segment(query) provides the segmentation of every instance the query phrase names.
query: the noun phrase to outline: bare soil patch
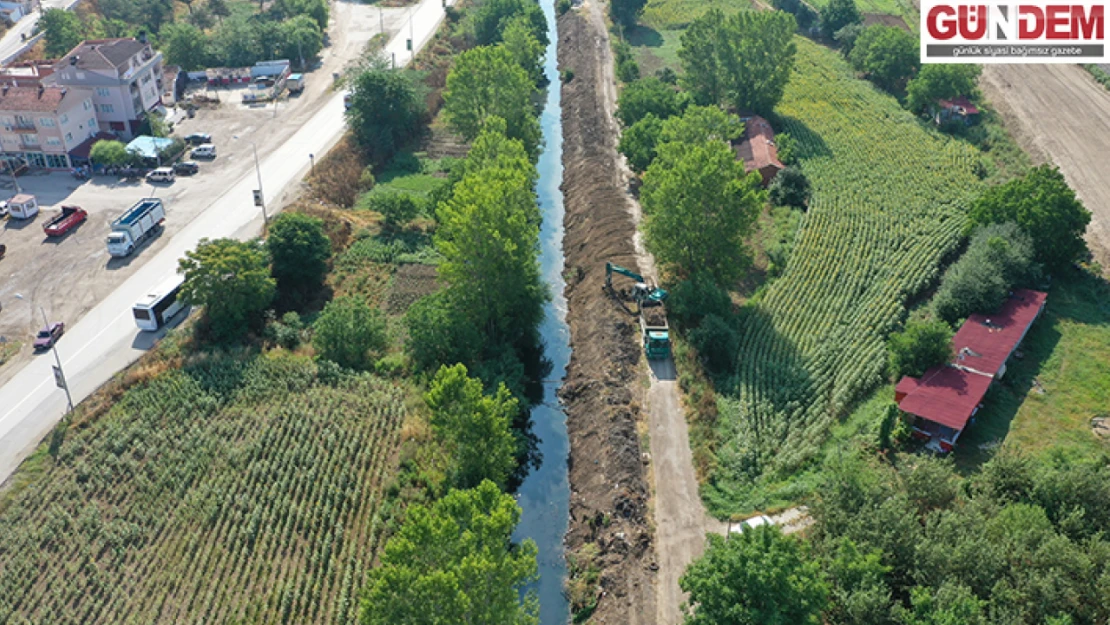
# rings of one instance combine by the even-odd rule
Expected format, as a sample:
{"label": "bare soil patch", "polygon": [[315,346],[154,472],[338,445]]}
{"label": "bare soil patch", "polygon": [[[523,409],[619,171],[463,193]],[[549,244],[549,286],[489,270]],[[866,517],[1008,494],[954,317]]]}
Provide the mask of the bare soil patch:
{"label": "bare soil patch", "polygon": [[634,320],[604,292],[605,261],[635,267],[635,222],[626,208],[625,189],[616,148],[617,129],[606,107],[611,87],[606,79],[610,53],[605,28],[588,20],[577,11],[571,11],[559,18],[558,54],[560,71],[572,70],[574,78],[563,86],[562,100],[565,219],[564,241],[569,325],[573,352],[560,396],[565,402],[570,440],[569,478],[572,491],[567,546],[574,553],[591,543],[597,547],[598,601],[591,622],[642,624],[655,622],[653,530],[649,518],[649,493],[638,428],[639,405],[634,398],[638,388],[640,354]]}
{"label": "bare soil patch", "polygon": [[996,106],[1021,146],[1027,150],[1035,161],[1049,160],[1058,166],[1070,185],[1093,216],[1086,237],[1098,261],[1105,267],[1110,267],[1110,187],[1105,183],[1110,177],[1110,94],[1081,67],[1068,65],[986,65],[980,84],[985,94]]}
{"label": "bare soil patch", "polygon": [[437,281],[437,270],[435,266],[419,264],[407,264],[399,267],[394,274],[385,303],[386,310],[391,314],[402,314],[417,300],[438,290],[441,286]]}
{"label": "bare soil patch", "polygon": [[871,13],[863,13],[863,22],[864,26],[869,26],[878,24],[890,27],[900,28],[907,32],[912,32],[902,17],[887,14]]}

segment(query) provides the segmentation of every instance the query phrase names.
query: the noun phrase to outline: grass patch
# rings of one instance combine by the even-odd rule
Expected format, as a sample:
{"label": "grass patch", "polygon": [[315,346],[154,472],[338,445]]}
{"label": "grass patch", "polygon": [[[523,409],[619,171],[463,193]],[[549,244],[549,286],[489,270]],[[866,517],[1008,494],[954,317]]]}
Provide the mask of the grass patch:
{"label": "grass patch", "polygon": [[751,9],[753,5],[750,0],[648,0],[643,12],[641,22],[646,25],[658,30],[683,29],[707,12],[713,9],[719,9],[726,12]]}
{"label": "grass patch", "polygon": [[23,345],[23,343],[19,341],[6,340],[0,344],[0,366],[6,363],[12,358],[19,353]]}
{"label": "grass patch", "polygon": [[1108,446],[1095,437],[1091,429],[1091,418],[1110,415],[1110,376],[1107,372],[1110,361],[1110,285],[1103,279],[1087,273],[1073,273],[1056,281],[1049,293],[1045,312],[1030,331],[1020,349],[1024,358],[1010,360],[1005,377],[988,392],[984,408],[960,439],[955,453],[958,466],[964,470],[974,469],[987,460],[1002,446],[1034,454],[1080,458],[1107,451]]}
{"label": "grass patch", "polygon": [[678,54],[681,44],[682,29],[670,29],[656,30],[648,26],[638,25],[637,27],[624,31],[624,37],[634,51],[643,76],[653,75],[662,68],[667,67],[678,72],[682,68]]}
{"label": "grass patch", "polygon": [[1103,69],[1103,66],[1092,64],[1084,64],[1083,66],[1094,79],[1106,88],[1110,90],[1110,73]]}

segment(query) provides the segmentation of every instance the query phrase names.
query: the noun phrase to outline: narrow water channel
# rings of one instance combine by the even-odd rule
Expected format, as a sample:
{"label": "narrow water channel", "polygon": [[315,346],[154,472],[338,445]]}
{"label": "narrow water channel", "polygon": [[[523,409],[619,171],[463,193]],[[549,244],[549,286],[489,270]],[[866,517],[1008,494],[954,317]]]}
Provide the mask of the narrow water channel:
{"label": "narrow water channel", "polygon": [[565,414],[556,394],[562,382],[570,356],[569,329],[565,321],[567,305],[564,295],[563,198],[560,188],[563,173],[562,156],[561,83],[557,68],[557,46],[558,38],[553,0],[539,0],[547,19],[549,44],[545,56],[545,75],[549,83],[540,121],[544,140],[543,151],[539,158],[537,191],[542,220],[540,235],[542,276],[551,294],[540,329],[545,357],[551,361],[552,369],[543,384],[543,400],[532,409],[533,432],[540,439],[539,448],[543,459],[542,464],[528,475],[518,491],[518,501],[524,511],[514,539],[532,538],[538,546],[540,579],[535,587],[540,599],[541,625],[565,625],[569,620],[569,610],[562,590],[567,568],[562,540],[567,529],[569,509],[569,488],[567,462],[569,450]]}

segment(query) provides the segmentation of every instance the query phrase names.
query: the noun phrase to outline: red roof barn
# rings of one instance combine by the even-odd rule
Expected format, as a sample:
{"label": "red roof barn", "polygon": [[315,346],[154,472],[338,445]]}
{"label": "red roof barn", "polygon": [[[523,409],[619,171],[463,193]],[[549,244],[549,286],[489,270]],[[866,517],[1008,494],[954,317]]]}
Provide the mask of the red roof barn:
{"label": "red roof barn", "polygon": [[929,368],[920,379],[904,376],[895,387],[895,399],[900,409],[917,417],[914,435],[928,441],[930,447],[943,452],[951,451],[962,431],[977,411],[985,394],[993,381],[1005,375],[1006,363],[1043,309],[1047,295],[1042,292],[1027,290],[1014,291],[996,314],[988,315],[975,314],[970,316],[952,339],[956,355],[954,362]]}
{"label": "red roof barn", "polygon": [[754,116],[744,119],[744,133],[735,145],[735,150],[739,159],[743,161],[746,172],[759,171],[764,185],[768,185],[778,172],[786,167],[778,159],[777,147],[774,141],[774,132],[770,124],[763,117]]}

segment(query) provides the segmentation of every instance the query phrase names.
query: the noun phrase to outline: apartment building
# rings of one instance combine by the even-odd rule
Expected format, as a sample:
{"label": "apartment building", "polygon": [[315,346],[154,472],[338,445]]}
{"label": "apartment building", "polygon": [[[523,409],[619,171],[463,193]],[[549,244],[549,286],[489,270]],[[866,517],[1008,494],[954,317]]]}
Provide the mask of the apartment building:
{"label": "apartment building", "polygon": [[44,80],[59,87],[87,89],[91,91],[100,131],[115,133],[125,140],[133,138],[142,122],[143,115],[160,104],[163,91],[163,58],[161,53],[153,50],[143,36],[138,39],[131,38],[88,40],[83,42],[72,50],[55,65],[54,73]]}
{"label": "apartment building", "polygon": [[99,127],[94,109],[92,92],[86,89],[43,85],[20,85],[5,82],[0,85],[0,159],[13,164],[26,164],[35,168],[64,169],[71,167],[69,153],[96,133]]}

